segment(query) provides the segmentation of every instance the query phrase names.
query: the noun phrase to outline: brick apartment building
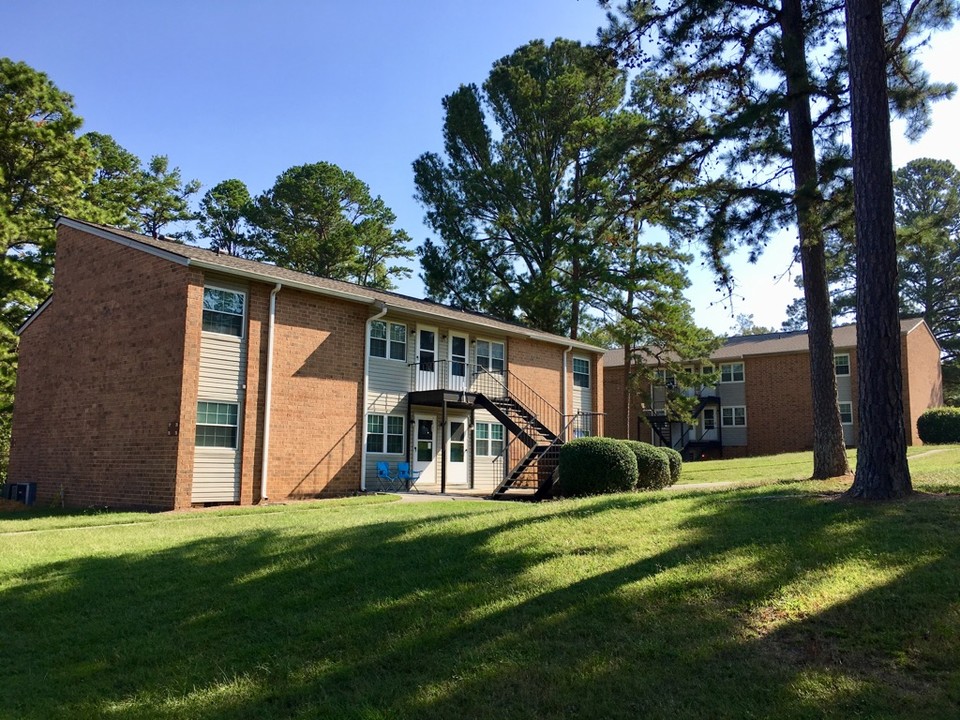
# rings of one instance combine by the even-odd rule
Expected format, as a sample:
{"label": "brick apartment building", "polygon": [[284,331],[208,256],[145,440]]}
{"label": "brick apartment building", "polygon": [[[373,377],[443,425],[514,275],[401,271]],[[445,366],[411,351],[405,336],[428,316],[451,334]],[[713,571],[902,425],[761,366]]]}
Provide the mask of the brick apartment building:
{"label": "brick apartment building", "polygon": [[[689,460],[701,457],[733,457],[770,454],[812,449],[813,440],[808,341],[806,332],[784,332],[731,338],[707,361],[690,362],[686,368],[699,372],[720,372],[719,384],[681,391],[674,389],[671,376],[659,370],[658,381],[641,387],[631,398],[632,418],[626,418],[623,349],[608,351],[603,359],[607,434],[616,437],[630,437],[680,449]],[[903,372],[903,398],[907,444],[920,444],[915,421],[925,409],[943,404],[939,344],[922,318],[901,320],[901,357]],[[846,445],[856,446],[858,422],[855,324],[834,328],[835,366],[838,388],[838,400]],[[696,396],[693,425],[671,418],[666,408],[667,394],[675,391]]]}
{"label": "brick apartment building", "polygon": [[384,463],[392,476],[405,461],[420,475],[417,488],[494,494],[520,488],[541,489],[549,483],[563,438],[602,432],[603,382],[600,350],[592,346],[422,300],[322,278],[99,225],[63,218],[59,219],[54,293],[20,329],[19,367],[9,474],[10,483],[36,483],[38,503],[170,509],[215,503],[253,504],[261,501],[349,494],[381,487],[377,463]]}

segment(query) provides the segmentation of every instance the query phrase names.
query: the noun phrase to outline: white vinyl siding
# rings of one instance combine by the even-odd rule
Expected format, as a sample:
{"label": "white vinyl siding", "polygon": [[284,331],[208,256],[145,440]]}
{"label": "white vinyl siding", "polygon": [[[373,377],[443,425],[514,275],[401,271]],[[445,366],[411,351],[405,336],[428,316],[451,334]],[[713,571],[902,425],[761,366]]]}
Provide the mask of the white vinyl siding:
{"label": "white vinyl siding", "polygon": [[[247,360],[247,348],[246,333],[230,334],[218,331],[225,325],[218,321],[214,323],[204,322],[210,329],[201,332],[198,384],[198,425],[212,426],[202,421],[212,418],[209,412],[201,414],[200,410],[232,406],[236,408],[235,447],[214,446],[207,444],[195,446],[192,502],[236,502],[239,498],[244,390]],[[216,290],[215,295],[219,298],[237,296],[242,298],[242,308],[246,308],[246,285],[218,279],[209,283],[205,289],[205,297],[212,297],[208,290]],[[236,300],[231,304],[205,302],[206,322],[212,307],[230,310],[239,306]],[[227,429],[213,430],[207,429],[200,432],[204,437],[224,434]],[[240,327],[246,327],[246,316],[241,319]],[[236,322],[226,324],[235,328]]]}
{"label": "white vinyl siding", "polygon": [[[591,413],[593,409],[593,391],[591,387],[591,362],[589,357],[575,356],[572,359],[573,380],[572,397],[572,413]],[[579,418],[575,423],[573,434],[578,437],[596,434],[597,429],[594,425],[593,418]]]}
{"label": "white vinyl siding", "polygon": [[[475,489],[492,491],[503,479],[505,471],[509,469],[505,467],[506,459],[491,453],[497,449],[497,440],[483,437],[485,435],[496,435],[502,432],[502,448],[506,447],[510,437],[506,430],[487,410],[477,409],[474,414],[474,442],[473,485]],[[480,454],[484,451],[488,454]]]}

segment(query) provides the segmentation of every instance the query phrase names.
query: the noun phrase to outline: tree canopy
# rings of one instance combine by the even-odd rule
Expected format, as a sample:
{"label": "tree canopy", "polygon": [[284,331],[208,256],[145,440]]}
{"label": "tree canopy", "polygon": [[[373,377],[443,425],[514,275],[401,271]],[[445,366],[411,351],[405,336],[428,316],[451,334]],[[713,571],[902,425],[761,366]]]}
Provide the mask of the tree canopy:
{"label": "tree canopy", "polygon": [[[849,125],[843,3],[830,0],[732,0],[719,5],[711,0],[662,0],[643,2],[624,2],[603,37],[618,58],[640,68],[678,94],[694,99],[695,109],[671,138],[688,158],[697,160],[696,194],[701,204],[697,232],[722,285],[733,285],[726,259],[735,245],[747,245],[755,258],[773,234],[789,226],[796,226],[811,347],[811,387],[814,410],[814,476],[830,477],[847,469],[833,373],[831,317],[825,255],[826,240],[849,215],[850,160],[844,134]],[[930,0],[905,7],[890,1],[883,6],[889,35],[888,62],[892,104],[908,119],[911,133],[919,134],[929,122],[929,102],[952,94],[953,86],[931,83],[912,53],[926,31],[947,24],[955,11],[952,3]]]}
{"label": "tree canopy", "polygon": [[628,98],[626,73],[612,65],[603,50],[561,38],[550,44],[534,40],[495,62],[483,85],[466,84],[444,98],[444,155],[426,152],[413,163],[417,196],[426,209],[426,219],[440,239],[426,242],[420,252],[423,279],[430,297],[524,323],[543,330],[577,337],[589,309],[613,323],[642,321],[638,304],[681,303],[687,280],[682,267],[687,258],[668,243],[645,242],[641,231],[647,224],[669,224],[668,182],[658,183],[659,204],[643,197],[637,183],[627,182],[629,163],[647,162],[651,178],[660,169],[653,157],[641,158],[640,138],[656,126],[638,108],[649,99],[641,88]]}
{"label": "tree canopy", "polygon": [[392,228],[397,218],[380,197],[372,197],[368,186],[351,173],[327,161],[291,167],[279,176],[271,189],[257,197],[249,213],[250,220],[255,227],[255,245],[260,257],[279,266],[326,277],[351,281],[359,284],[386,289],[394,288],[392,278],[410,275],[409,268],[391,262],[414,257],[407,245],[410,239],[405,231]]}
{"label": "tree canopy", "polygon": [[255,256],[248,219],[252,209],[252,198],[246,185],[240,179],[228,179],[219,183],[205,193],[201,200],[197,221],[200,237],[207,239],[211,248],[238,256]]}

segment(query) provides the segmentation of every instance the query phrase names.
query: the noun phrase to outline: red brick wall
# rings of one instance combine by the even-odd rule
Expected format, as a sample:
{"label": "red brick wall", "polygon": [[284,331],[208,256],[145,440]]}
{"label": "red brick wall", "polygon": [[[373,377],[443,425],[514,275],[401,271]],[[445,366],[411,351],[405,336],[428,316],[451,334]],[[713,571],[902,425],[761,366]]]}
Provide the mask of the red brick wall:
{"label": "red brick wall", "polygon": [[[619,438],[627,438],[627,420],[625,416],[625,392],[624,383],[625,369],[622,365],[617,367],[605,367],[603,371],[604,383],[603,381],[604,399],[603,410],[605,414],[605,436]],[[634,410],[639,411],[639,407],[635,405]]]}
{"label": "red brick wall", "polygon": [[[507,359],[509,372],[528,385],[557,410],[561,410],[563,406],[562,388],[563,366],[563,348],[557,345],[526,339],[511,338],[508,340]],[[568,403],[572,402],[572,379],[568,387]],[[568,374],[572,372],[572,362],[569,363]],[[515,388],[515,392],[523,392]]]}
{"label": "red brick wall", "polygon": [[[593,376],[591,380],[593,389],[593,412],[604,413],[605,401],[604,376],[604,368],[602,364],[603,353],[593,353],[591,357]],[[595,431],[599,435],[605,435],[605,416],[601,416],[598,420],[598,426]]]}
{"label": "red brick wall", "polygon": [[240,504],[250,504],[260,500],[260,491],[265,393],[265,372],[267,360],[267,350],[270,294],[273,286],[253,282],[248,291],[247,364],[245,380],[243,435],[241,442],[241,473]]}
{"label": "red brick wall", "polygon": [[923,444],[917,433],[916,423],[919,416],[929,407],[938,407],[943,404],[943,394],[941,369],[938,345],[927,327],[921,325],[903,337],[901,343],[902,353],[901,357],[904,380],[903,396],[905,431],[908,445]]}
{"label": "red brick wall", "polygon": [[807,353],[777,355],[745,358],[745,385],[747,421],[747,452],[750,456],[813,449],[813,418],[809,358]]}
{"label": "red brick wall", "polygon": [[[37,481],[38,503],[59,502],[61,491],[65,505],[166,508],[177,505],[176,480],[186,469],[177,450],[188,441],[192,447],[192,426],[185,425],[181,410],[181,379],[185,363],[184,338],[189,285],[198,274],[185,267],[64,226],[59,228],[53,301],[21,335],[9,478],[14,482]],[[184,434],[168,436],[168,423],[180,421]]]}
{"label": "red brick wall", "polygon": [[[284,288],[277,295],[272,399],[268,497],[272,500],[348,494],[359,490],[361,477],[362,407],[365,322],[371,309],[364,305],[322,297]],[[259,481],[259,468],[255,460],[247,469],[249,443],[245,437],[243,482]],[[262,353],[258,353],[261,358],[261,384],[266,366]],[[254,496],[258,491],[243,489],[242,497]],[[247,408],[254,404],[248,397]]]}

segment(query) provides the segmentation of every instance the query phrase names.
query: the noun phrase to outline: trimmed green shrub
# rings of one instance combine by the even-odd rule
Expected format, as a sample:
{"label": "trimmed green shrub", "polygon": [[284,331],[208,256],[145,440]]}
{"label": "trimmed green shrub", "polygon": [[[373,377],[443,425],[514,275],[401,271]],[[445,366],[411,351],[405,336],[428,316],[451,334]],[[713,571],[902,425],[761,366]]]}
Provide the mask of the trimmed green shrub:
{"label": "trimmed green shrub", "polygon": [[950,443],[960,443],[960,407],[941,407],[926,410],[917,420],[917,428],[920,439],[925,443],[933,444]]}
{"label": "trimmed green shrub", "polygon": [[662,449],[640,441],[623,440],[619,441],[632,452],[636,460],[638,475],[637,485],[638,489],[660,489],[671,484],[670,464],[667,455]]}
{"label": "trimmed green shrub", "polygon": [[635,489],[637,484],[637,463],[632,452],[619,440],[602,437],[586,437],[572,440],[561,447],[559,461],[560,484],[563,496],[581,496],[629,491]]}
{"label": "trimmed green shrub", "polygon": [[677,483],[680,479],[682,468],[682,454],[672,448],[661,447],[660,450],[666,454],[669,463],[671,480],[669,484],[671,485]]}

